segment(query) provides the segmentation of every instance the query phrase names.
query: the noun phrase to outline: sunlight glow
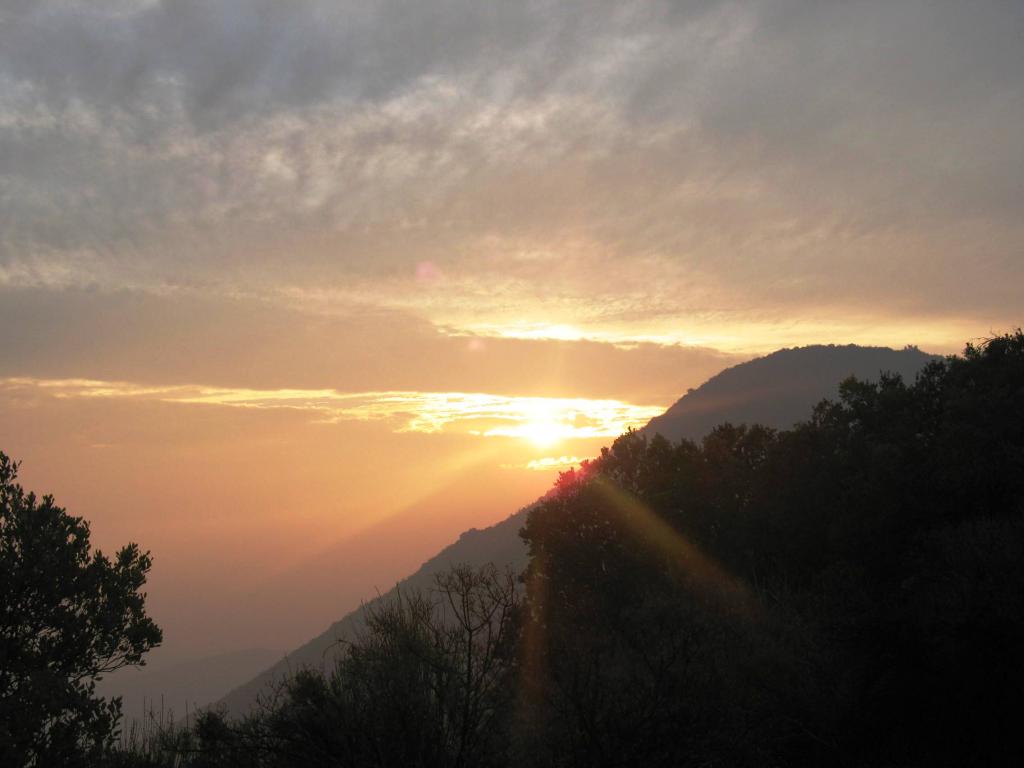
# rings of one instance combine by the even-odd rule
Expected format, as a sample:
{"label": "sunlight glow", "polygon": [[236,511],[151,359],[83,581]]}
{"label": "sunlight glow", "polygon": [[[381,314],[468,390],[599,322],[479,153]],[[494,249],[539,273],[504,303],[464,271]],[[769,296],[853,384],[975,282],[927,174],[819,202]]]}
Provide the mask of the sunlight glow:
{"label": "sunlight glow", "polygon": [[579,467],[585,459],[577,456],[567,456],[564,455],[556,457],[545,457],[531,460],[524,464],[503,464],[502,467],[506,469],[525,469],[533,471],[552,471],[556,470],[561,471]]}
{"label": "sunlight glow", "polygon": [[597,476],[593,485],[606,500],[610,508],[638,541],[642,543],[653,553],[665,558],[679,574],[687,578],[707,595],[712,595],[732,601],[735,606],[748,610],[749,590],[743,581],[729,572],[714,559],[703,552],[638,498],[606,478]]}
{"label": "sunlight glow", "polygon": [[[822,311],[823,320],[795,320],[768,317],[748,318],[736,313],[729,318],[720,315],[656,318],[638,322],[611,324],[597,319],[572,325],[523,323],[518,321],[481,323],[459,317],[437,316],[438,327],[451,336],[466,336],[482,339],[488,338],[560,341],[588,341],[628,349],[643,345],[695,347],[713,349],[723,353],[749,355],[768,353],[780,348],[820,343],[825,338],[836,344],[880,345],[899,348],[912,343],[934,351],[959,351],[965,328],[977,328],[979,323],[959,316],[920,318],[886,318],[884,323],[874,314],[858,314],[851,310],[836,318]],[[574,310],[577,315],[585,313],[585,306]]]}
{"label": "sunlight glow", "polygon": [[552,422],[531,422],[521,427],[522,435],[539,447],[548,447],[554,445],[562,439],[564,434],[563,428],[559,424]]}
{"label": "sunlight glow", "polygon": [[394,432],[449,433],[523,439],[539,447],[548,447],[565,440],[616,437],[630,428],[637,428],[664,411],[664,406],[644,406],[608,399],[521,397],[480,393],[399,391],[348,393],[330,389],[289,389],[265,390],[187,385],[159,386],[85,379],[0,378],[0,390],[43,395],[59,399],[116,399],[279,411],[283,410],[309,413],[310,421],[327,424],[349,421],[390,421]]}

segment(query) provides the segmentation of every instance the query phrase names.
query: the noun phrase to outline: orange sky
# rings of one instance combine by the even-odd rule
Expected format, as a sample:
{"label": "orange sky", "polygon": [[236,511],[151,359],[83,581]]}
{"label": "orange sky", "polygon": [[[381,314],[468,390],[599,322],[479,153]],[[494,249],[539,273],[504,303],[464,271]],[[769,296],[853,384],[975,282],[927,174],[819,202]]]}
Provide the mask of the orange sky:
{"label": "orange sky", "polygon": [[[113,382],[9,378],[0,382],[0,408],[5,424],[5,449],[22,460],[25,485],[52,493],[75,514],[91,519],[96,543],[106,549],[131,539],[152,550],[156,561],[150,589],[153,610],[168,630],[168,648],[186,656],[253,644],[284,649],[307,639],[377,588],[384,591],[467,528],[495,523],[546,490],[561,467],[592,455],[628,426],[639,426],[669,403],[631,404],[623,401],[449,393],[375,393],[348,395],[326,391],[235,390],[192,387],[161,388]],[[331,551],[345,550],[347,540],[359,536],[361,563],[331,562]],[[683,391],[707,373],[699,370],[676,377]]]}

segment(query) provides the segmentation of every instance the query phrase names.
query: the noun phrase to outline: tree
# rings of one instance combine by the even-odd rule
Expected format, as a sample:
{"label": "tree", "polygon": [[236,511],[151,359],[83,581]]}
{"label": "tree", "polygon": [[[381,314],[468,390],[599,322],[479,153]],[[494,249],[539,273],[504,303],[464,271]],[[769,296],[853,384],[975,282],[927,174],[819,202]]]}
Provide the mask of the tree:
{"label": "tree", "polygon": [[781,431],[721,424],[700,442],[673,444],[635,432],[622,436],[596,460],[561,476],[554,491],[532,508],[522,534],[529,546],[524,655],[529,658],[543,766],[685,765],[1017,765],[1024,751],[1015,705],[1024,684],[1024,374],[1024,333],[1016,331],[927,366],[912,384],[887,374],[875,382],[843,381],[838,400],[821,402],[806,423]]}
{"label": "tree", "polygon": [[39,499],[16,483],[18,465],[0,452],[0,764],[5,766],[92,765],[116,737],[120,711],[120,699],[105,700],[97,695],[94,685],[102,676],[127,665],[143,665],[142,655],[162,641],[162,632],[146,614],[143,586],[151,566],[151,556],[132,543],[122,548],[112,559],[90,547],[89,523],[57,506],[49,494]]}
{"label": "tree", "polygon": [[515,644],[521,595],[514,575],[489,566],[456,565],[436,575],[433,589],[400,591],[396,596],[366,607],[364,630],[347,643],[331,672],[303,668],[262,702],[261,709],[240,721],[231,722],[217,712],[204,713],[197,722],[192,744],[170,746],[197,768],[209,766],[337,767],[392,766],[431,768],[482,768],[507,764],[508,728],[515,697]]}

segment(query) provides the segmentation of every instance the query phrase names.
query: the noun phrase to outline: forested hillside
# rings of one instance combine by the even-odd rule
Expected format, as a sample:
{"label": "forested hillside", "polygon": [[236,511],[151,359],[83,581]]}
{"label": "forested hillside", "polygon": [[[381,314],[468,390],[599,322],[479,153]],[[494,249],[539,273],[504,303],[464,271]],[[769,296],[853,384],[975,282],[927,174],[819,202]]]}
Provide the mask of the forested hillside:
{"label": "forested hillside", "polygon": [[266,696],[274,686],[304,668],[318,670],[331,669],[338,656],[344,652],[346,644],[366,630],[366,612],[394,600],[399,591],[412,592],[431,589],[437,575],[460,563],[475,567],[494,563],[512,568],[517,574],[526,564],[527,551],[518,535],[528,508],[519,511],[500,523],[482,530],[474,529],[466,532],[455,542],[422,565],[416,572],[400,582],[396,587],[334,623],[325,631],[268,668],[256,677],[231,691],[216,705],[233,714],[246,714],[256,705],[261,695]]}
{"label": "forested hillside", "polygon": [[1024,336],[1020,331],[928,365],[914,383],[889,375],[875,383],[847,380],[835,401],[822,402],[794,429],[721,425],[699,443],[629,433],[580,470],[563,474],[553,491],[530,511],[522,535],[530,549],[523,597],[509,577],[491,568],[451,570],[428,591],[402,595],[371,612],[365,632],[351,644],[331,674],[301,673],[259,712],[237,723],[209,713],[189,732],[170,734],[133,760],[154,765],[183,754],[192,765],[517,765],[566,766],[849,765],[854,766],[1017,765],[1023,744],[1014,704],[1024,679]]}
{"label": "forested hillside", "polygon": [[[659,433],[673,440],[683,437],[699,441],[721,422],[766,424],[784,429],[807,417],[814,405],[823,399],[837,396],[840,381],[852,375],[865,381],[877,381],[883,372],[897,373],[910,382],[927,363],[938,359],[915,348],[898,350],[876,347],[821,345],[781,350],[727,369],[689,393],[640,431],[649,435]],[[397,586],[403,589],[430,587],[436,575],[458,562],[477,566],[492,562],[500,569],[510,567],[518,573],[526,564],[527,550],[518,533],[525,521],[527,508],[484,530],[471,530],[428,562]],[[323,632],[248,682],[227,694],[219,703],[234,715],[247,713],[267,687],[305,667],[321,669],[334,663],[335,653],[364,626],[364,610],[359,608],[340,619]],[[395,599],[394,589],[381,596],[385,600]]]}

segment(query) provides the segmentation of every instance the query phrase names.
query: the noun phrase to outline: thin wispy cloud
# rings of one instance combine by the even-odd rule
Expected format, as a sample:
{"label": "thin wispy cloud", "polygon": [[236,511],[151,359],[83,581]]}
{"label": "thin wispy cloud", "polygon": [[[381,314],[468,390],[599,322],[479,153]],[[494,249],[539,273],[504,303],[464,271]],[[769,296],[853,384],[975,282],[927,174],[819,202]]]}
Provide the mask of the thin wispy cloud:
{"label": "thin wispy cloud", "polygon": [[353,421],[379,421],[391,424],[394,431],[432,434],[450,432],[488,437],[524,438],[543,445],[567,439],[613,438],[631,428],[639,427],[665,410],[662,406],[638,405],[610,399],[519,397],[480,393],[444,392],[341,392],[331,389],[286,389],[268,390],[198,386],[156,386],[85,379],[44,379],[13,377],[0,380],[0,390],[22,397],[40,395],[65,400],[109,399],[171,403],[190,406],[213,406],[259,410],[290,410],[308,413],[311,421],[330,423]]}
{"label": "thin wispy cloud", "polygon": [[454,332],[511,337],[720,344],[732,350],[757,350],[810,340],[942,343],[1010,322],[1018,309],[1024,239],[1019,213],[1024,156],[1016,129],[1024,119],[1021,5],[997,2],[970,3],[632,2],[438,3],[216,0],[7,3],[0,5],[0,282],[8,290],[200,291],[308,304],[318,292],[323,313],[371,307],[399,309]]}
{"label": "thin wispy cloud", "polygon": [[544,457],[530,460],[523,464],[504,464],[502,468],[513,469],[525,469],[533,471],[544,471],[548,472],[557,470],[562,471],[577,467],[586,459],[575,456],[567,456],[563,455],[556,457]]}

